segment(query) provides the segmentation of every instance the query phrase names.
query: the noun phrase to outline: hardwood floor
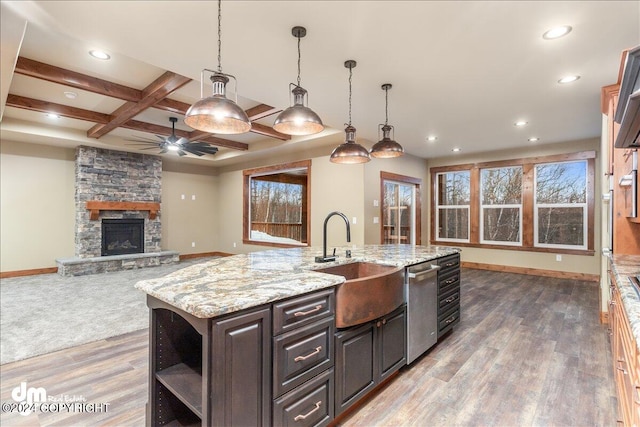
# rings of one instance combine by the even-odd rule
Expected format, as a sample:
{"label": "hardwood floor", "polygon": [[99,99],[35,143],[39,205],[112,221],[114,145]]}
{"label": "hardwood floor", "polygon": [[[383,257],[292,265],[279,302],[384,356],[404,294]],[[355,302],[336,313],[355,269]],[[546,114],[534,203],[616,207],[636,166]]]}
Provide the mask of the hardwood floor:
{"label": "hardwood floor", "polygon": [[[614,426],[616,419],[616,403],[607,328],[599,323],[598,288],[596,283],[466,269],[462,269],[462,322],[438,345],[410,366],[405,368],[376,395],[370,398],[355,411],[337,422],[344,426],[531,426]],[[108,404],[106,412],[84,412],[33,413],[27,416],[3,412],[0,419],[1,426],[144,426],[147,395],[148,330],[143,330],[41,356],[0,366],[0,396],[3,404],[12,402],[11,391],[25,381],[27,387],[43,387],[48,396],[70,399],[84,397],[87,403]]]}

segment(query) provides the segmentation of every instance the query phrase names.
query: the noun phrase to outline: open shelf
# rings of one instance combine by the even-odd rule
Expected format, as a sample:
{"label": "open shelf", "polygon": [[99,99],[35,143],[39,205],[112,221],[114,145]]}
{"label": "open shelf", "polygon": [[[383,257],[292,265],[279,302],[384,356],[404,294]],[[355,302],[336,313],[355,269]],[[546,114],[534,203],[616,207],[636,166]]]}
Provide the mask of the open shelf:
{"label": "open shelf", "polygon": [[201,374],[184,363],[179,363],[156,373],[156,378],[170,391],[191,410],[202,419],[202,378]]}

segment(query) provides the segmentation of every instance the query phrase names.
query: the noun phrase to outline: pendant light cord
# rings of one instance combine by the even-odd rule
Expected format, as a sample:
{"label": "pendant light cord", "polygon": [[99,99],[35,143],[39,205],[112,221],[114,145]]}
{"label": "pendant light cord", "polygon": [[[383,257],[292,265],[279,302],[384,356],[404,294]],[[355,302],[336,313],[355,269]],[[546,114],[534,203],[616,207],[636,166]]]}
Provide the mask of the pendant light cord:
{"label": "pendant light cord", "polygon": [[218,0],[218,57],[217,55],[218,63],[218,72],[222,73],[221,60],[221,0]]}
{"label": "pendant light cord", "polygon": [[297,78],[297,84],[300,88],[301,82],[301,77],[300,79],[301,69],[301,47],[300,49],[301,37],[297,36],[298,41],[297,45],[298,53],[298,58],[297,69],[298,73]]}
{"label": "pendant light cord", "polygon": [[385,126],[388,125],[388,88],[385,88]]}
{"label": "pendant light cord", "polygon": [[348,125],[351,126],[352,120],[351,110],[352,98],[352,67],[349,67],[349,99],[348,97],[349,108],[348,113],[349,111],[349,120]]}

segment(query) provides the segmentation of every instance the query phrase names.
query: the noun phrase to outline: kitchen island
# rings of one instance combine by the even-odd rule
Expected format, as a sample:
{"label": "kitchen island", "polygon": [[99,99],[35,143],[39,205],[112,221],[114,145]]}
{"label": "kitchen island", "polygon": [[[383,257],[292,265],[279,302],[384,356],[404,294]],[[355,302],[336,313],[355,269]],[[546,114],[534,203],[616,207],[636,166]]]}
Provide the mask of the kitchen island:
{"label": "kitchen island", "polygon": [[[445,247],[397,245],[367,245],[363,247],[339,248],[337,261],[319,264],[314,259],[321,251],[317,248],[298,248],[263,251],[212,260],[188,267],[161,278],[136,283],[136,287],[147,293],[150,310],[150,395],[147,407],[147,425],[282,425],[294,420],[297,425],[326,425],[334,419],[334,359],[338,349],[334,350],[335,316],[335,287],[345,283],[345,277],[313,271],[328,266],[356,262],[365,262],[400,267],[438,259],[459,258],[457,249]],[[405,340],[406,319],[403,305],[392,313],[364,325],[355,326],[363,332],[350,344],[342,342],[344,352],[360,349],[365,342],[373,353],[370,359],[376,366],[377,377],[366,387],[375,386],[406,363]],[[340,372],[341,366],[335,366],[336,374],[347,381],[359,372]],[[351,258],[345,257],[346,248],[351,251]],[[370,342],[361,338],[371,336]]]}

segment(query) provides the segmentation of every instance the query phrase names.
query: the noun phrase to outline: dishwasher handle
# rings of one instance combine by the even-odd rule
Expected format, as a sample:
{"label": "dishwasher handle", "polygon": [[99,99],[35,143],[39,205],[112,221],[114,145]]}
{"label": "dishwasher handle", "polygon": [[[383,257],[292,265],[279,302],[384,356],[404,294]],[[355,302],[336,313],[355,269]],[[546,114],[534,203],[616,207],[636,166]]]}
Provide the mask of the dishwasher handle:
{"label": "dishwasher handle", "polygon": [[408,272],[407,275],[409,279],[412,279],[421,280],[426,276],[432,275],[442,268],[441,267],[437,265],[431,264],[430,269],[424,270],[417,272]]}

